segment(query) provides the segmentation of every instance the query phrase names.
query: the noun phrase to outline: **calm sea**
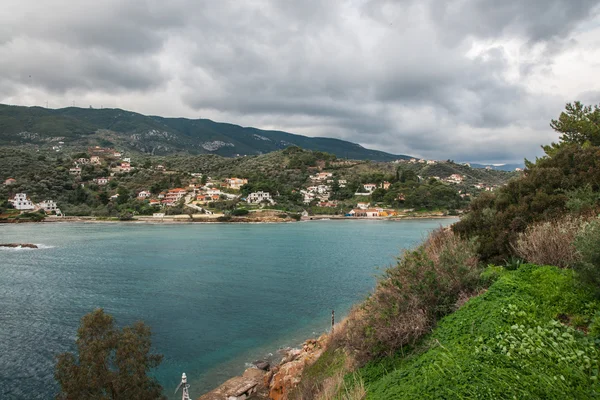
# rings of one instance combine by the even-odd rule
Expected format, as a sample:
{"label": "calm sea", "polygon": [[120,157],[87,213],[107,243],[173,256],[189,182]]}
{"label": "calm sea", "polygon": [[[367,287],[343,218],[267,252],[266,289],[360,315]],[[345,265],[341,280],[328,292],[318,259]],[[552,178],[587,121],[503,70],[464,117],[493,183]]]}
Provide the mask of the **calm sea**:
{"label": "calm sea", "polygon": [[56,354],[73,349],[80,317],[98,307],[103,307],[121,326],[141,319],[152,327],[155,351],[164,354],[164,360],[155,374],[170,396],[185,371],[191,382],[190,392],[194,398],[244,370],[246,363],[274,354],[278,348],[298,345],[306,338],[320,334],[329,327],[331,309],[340,318],[372,289],[380,269],[392,264],[403,248],[410,247],[422,240],[428,231],[454,220],[415,220],[398,222],[370,221],[318,221],[284,224],[187,224],[165,225],[135,224],[76,224],[72,223],[0,225],[0,243],[23,242],[43,245],[37,250],[0,249],[0,399],[49,399],[56,393],[53,371]]}

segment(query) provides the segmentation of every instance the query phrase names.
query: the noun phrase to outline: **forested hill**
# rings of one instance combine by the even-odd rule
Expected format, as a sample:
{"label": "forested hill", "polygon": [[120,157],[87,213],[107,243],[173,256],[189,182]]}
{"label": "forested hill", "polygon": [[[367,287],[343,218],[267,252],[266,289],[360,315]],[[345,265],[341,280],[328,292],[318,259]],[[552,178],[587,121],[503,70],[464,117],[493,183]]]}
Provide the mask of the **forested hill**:
{"label": "forested hill", "polygon": [[374,150],[367,149],[357,144],[333,138],[309,137],[278,131],[270,131],[224,123],[215,122],[207,119],[166,118],[155,116],[148,116],[119,109],[91,109],[71,107],[60,109],[48,109],[40,107],[29,107],[0,105],[0,145],[17,145],[30,144],[50,146],[63,142],[65,146],[84,148],[91,145],[97,145],[157,155],[165,155],[181,153],[194,154],[215,154],[227,157],[242,155],[256,155],[278,150],[294,145],[307,149],[327,152],[343,158],[362,160],[389,161],[409,158],[403,155],[396,155]]}

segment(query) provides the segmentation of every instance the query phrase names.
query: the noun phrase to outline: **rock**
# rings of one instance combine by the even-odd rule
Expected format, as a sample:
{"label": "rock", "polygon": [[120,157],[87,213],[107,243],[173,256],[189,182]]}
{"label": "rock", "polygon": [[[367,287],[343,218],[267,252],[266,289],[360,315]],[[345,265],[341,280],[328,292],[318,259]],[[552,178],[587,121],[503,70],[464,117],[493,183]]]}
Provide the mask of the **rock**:
{"label": "rock", "polygon": [[0,244],[0,247],[19,248],[27,248],[38,249],[38,246],[34,244],[24,243],[9,243],[7,244]]}
{"label": "rock", "polygon": [[259,360],[255,362],[254,361],[254,366],[259,369],[264,371],[268,371],[270,368],[270,363],[267,361],[263,360]]}

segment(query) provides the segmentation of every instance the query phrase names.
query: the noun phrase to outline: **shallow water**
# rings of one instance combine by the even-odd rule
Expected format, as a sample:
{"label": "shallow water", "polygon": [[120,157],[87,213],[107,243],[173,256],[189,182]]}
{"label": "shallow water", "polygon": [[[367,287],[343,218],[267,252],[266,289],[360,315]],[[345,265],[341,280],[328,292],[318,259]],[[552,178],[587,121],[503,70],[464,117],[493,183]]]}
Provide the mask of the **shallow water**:
{"label": "shallow water", "polygon": [[340,320],[352,305],[362,299],[374,286],[377,268],[391,265],[401,250],[421,241],[428,231],[454,220],[413,220],[398,222],[374,221],[320,221],[284,224],[178,224],[174,225],[69,223],[0,225],[0,243],[21,242],[41,244],[41,249],[0,249],[0,398],[48,399],[56,393],[53,369],[57,353],[73,349],[79,318],[97,307],[103,307],[121,326],[140,319],[152,327],[154,349],[165,356],[155,374],[169,396],[179,382],[182,371],[187,373],[192,385],[190,391],[194,398],[243,370],[246,363],[266,356],[281,347],[298,345],[303,339],[320,334],[328,328],[332,308]]}

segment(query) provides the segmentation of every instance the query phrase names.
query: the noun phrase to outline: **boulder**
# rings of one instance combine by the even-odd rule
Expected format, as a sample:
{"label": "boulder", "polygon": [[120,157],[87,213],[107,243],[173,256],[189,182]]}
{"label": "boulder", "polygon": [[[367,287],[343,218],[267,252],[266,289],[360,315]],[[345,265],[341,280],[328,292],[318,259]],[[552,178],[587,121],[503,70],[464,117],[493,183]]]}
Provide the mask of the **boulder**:
{"label": "boulder", "polygon": [[255,367],[259,369],[264,371],[268,371],[270,368],[270,364],[268,361],[262,360],[258,360],[253,363]]}
{"label": "boulder", "polygon": [[0,244],[0,247],[19,248],[28,248],[37,249],[38,247],[37,245],[28,243],[9,243],[7,244]]}

